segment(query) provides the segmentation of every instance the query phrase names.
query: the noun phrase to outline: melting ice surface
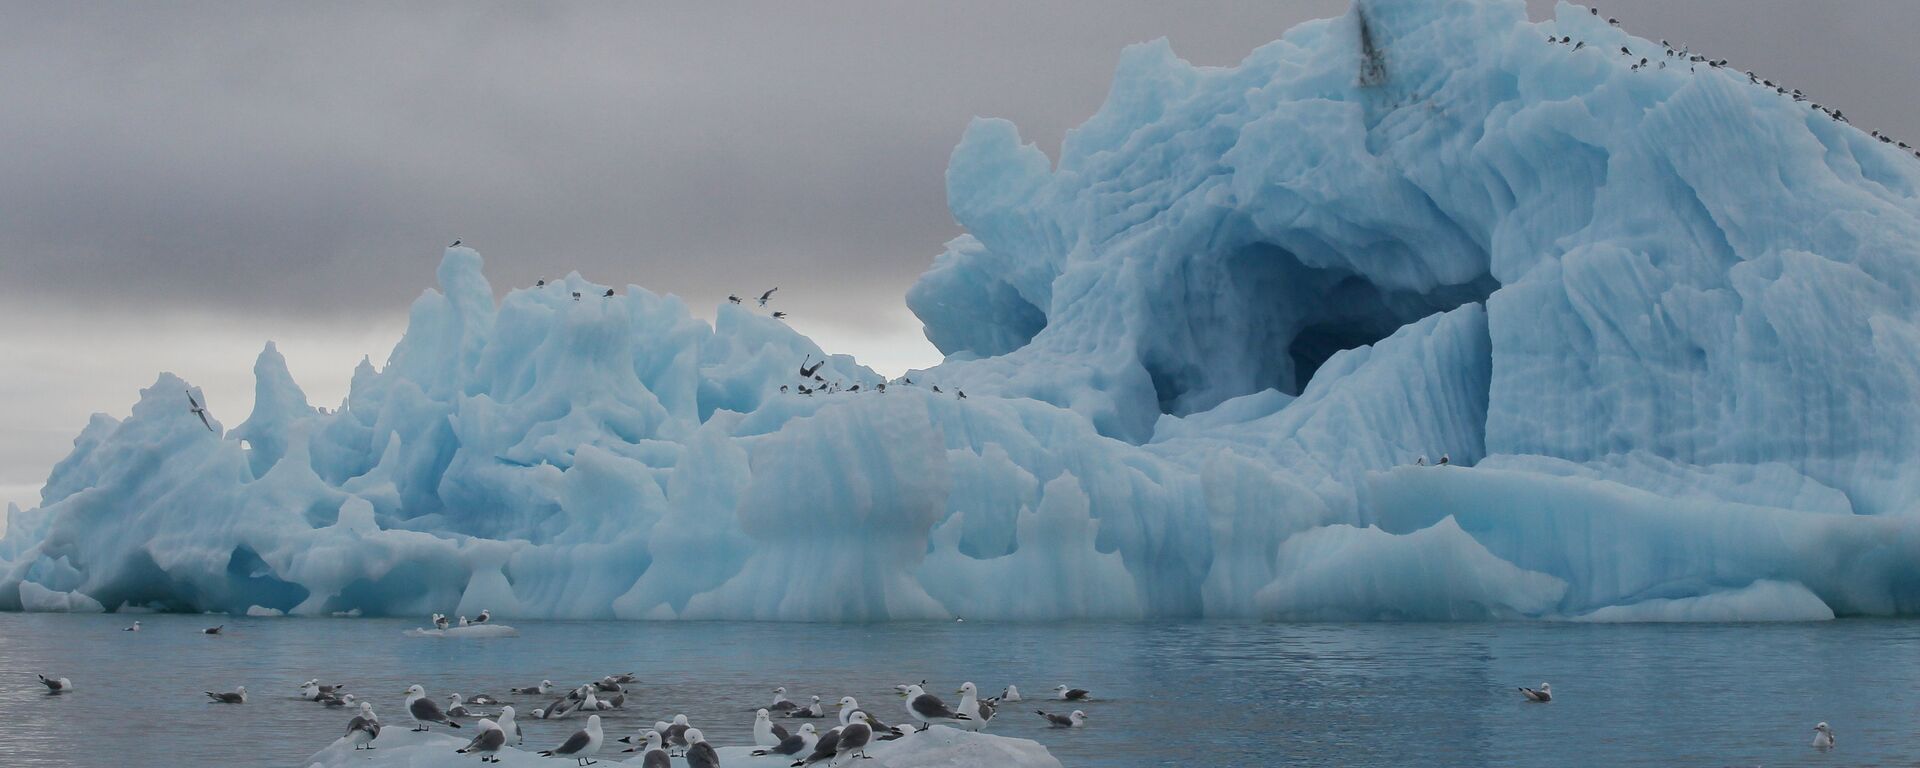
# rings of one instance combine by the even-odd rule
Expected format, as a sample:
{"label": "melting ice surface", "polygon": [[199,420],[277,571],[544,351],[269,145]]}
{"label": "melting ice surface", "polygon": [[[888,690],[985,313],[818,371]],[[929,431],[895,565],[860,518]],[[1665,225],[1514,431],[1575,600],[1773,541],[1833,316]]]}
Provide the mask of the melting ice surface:
{"label": "melting ice surface", "polygon": [[[630,286],[611,299],[581,276],[496,295],[474,250],[450,249],[385,367],[363,363],[338,411],[312,408],[271,346],[259,357],[256,411],[210,432],[186,407],[187,383],[163,373],[123,421],[97,415],[0,543],[0,608],[59,611],[123,607],[383,614],[814,620],[1141,618],[1755,620],[1914,613],[1920,606],[1920,306],[1920,161],[1728,69],[1682,65],[1634,72],[1620,46],[1655,56],[1659,48],[1569,4],[1535,24],[1519,0],[1361,0],[1343,17],[1301,25],[1232,68],[1194,68],[1157,42],[1124,53],[1107,103],[1049,160],[1003,121],[976,121],[953,154],[947,180],[953,214],[966,228],[907,296],[946,362],[876,394],[881,377],[753,310],[724,305],[710,327],[677,299]],[[782,394],[805,359],[859,394]],[[1407,466],[1448,453],[1452,468]]]}

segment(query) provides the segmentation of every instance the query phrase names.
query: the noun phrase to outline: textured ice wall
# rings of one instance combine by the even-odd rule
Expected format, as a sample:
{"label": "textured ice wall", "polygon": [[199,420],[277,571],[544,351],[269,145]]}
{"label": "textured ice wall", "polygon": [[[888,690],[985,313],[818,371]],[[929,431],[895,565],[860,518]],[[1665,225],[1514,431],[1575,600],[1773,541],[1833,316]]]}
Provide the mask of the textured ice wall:
{"label": "textured ice wall", "polygon": [[[0,608],[71,611],[145,604],[178,609],[477,613],[530,616],[832,620],[1214,616],[1329,619],[1580,618],[1590,620],[1797,619],[1920,611],[1920,527],[1913,518],[1920,411],[1920,161],[1730,69],[1690,63],[1568,4],[1536,25],[1518,0],[1362,0],[1345,16],[1300,26],[1232,68],[1193,68],[1157,42],[1124,53],[1108,103],[1049,160],[1003,121],[977,120],[955,151],[947,178],[951,209],[966,228],[907,297],[948,362],[875,394],[880,376],[839,355],[821,373],[861,394],[779,393],[821,349],[760,312],[724,305],[708,326],[676,299],[629,286],[613,298],[580,276],[496,297],[473,250],[451,249],[385,367],[363,362],[339,411],[312,409],[271,345],[259,356],[255,412],[231,432],[208,432],[185,407],[186,383],[163,373],[124,421],[97,416],[0,544]],[[1458,467],[1407,467],[1447,453]]]}

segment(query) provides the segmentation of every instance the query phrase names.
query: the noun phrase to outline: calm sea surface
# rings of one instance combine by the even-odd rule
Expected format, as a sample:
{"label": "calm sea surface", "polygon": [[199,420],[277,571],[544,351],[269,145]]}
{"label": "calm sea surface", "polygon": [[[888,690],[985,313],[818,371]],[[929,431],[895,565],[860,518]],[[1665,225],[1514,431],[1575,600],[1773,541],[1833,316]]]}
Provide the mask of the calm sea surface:
{"label": "calm sea surface", "polygon": [[[906,719],[891,685],[925,678],[944,696],[969,679],[992,693],[1013,682],[1029,699],[996,719],[990,732],[1039,739],[1067,766],[1242,766],[1913,765],[1920,756],[1920,622],[1852,620],[1801,625],[1329,624],[902,624],[861,626],[721,623],[518,622],[518,638],[448,640],[402,636],[420,622],[377,619],[260,619],[167,615],[0,615],[0,766],[295,766],[339,735],[350,715],[294,698],[298,683],[315,676],[371,699],[389,724],[402,720],[403,688],[417,682],[438,698],[453,691],[499,694],[547,678],[566,684],[631,670],[644,680],[624,711],[610,717],[610,735],[684,711],[719,745],[748,743],[752,712],[781,684],[799,697],[854,695],[891,722]],[[1092,689],[1101,700],[1085,705],[1093,720],[1084,730],[1049,731],[1031,711],[1060,682]],[[529,747],[559,742],[579,721],[523,721]],[[1834,725],[1841,748],[1824,756],[1808,748],[1813,724],[1822,719]],[[1558,700],[1548,705],[1524,705],[1513,688],[1551,680]],[[253,700],[243,706],[208,705],[200,691],[229,689],[246,684]],[[37,672],[73,678],[77,693],[48,697],[33,677]],[[229,634],[205,637],[197,630],[220,621]],[[138,617],[144,632],[120,631]]]}

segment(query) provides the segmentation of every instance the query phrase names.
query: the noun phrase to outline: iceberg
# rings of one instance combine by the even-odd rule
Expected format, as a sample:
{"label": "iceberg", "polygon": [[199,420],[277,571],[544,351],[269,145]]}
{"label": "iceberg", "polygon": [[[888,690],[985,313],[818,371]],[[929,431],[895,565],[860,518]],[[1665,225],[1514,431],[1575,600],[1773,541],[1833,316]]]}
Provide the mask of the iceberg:
{"label": "iceberg", "polygon": [[[976,119],[953,152],[945,182],[952,212],[963,228],[906,296],[944,362],[891,380],[752,308],[722,304],[708,324],[677,297],[570,276],[543,287],[495,290],[473,249],[449,248],[385,365],[363,360],[339,409],[314,408],[271,343],[257,358],[254,412],[209,431],[185,405],[190,383],[163,372],[122,419],[96,415],[0,541],[0,610],[270,610],[297,616],[491,613],[499,617],[822,621],[1232,618],[1334,620],[1802,620],[1920,613],[1920,160],[1729,68],[1688,62],[1569,3],[1532,22],[1522,0],[1357,0],[1343,16],[1300,25],[1231,68],[1193,67],[1159,41],[1123,53],[1106,103],[1049,158],[1004,120]],[[800,394],[799,367],[816,362],[841,392]],[[1641,68],[1623,47],[1668,65]]]}
{"label": "iceberg", "polygon": [[[1037,741],[964,731],[938,726],[902,739],[875,743],[869,750],[877,764],[897,768],[967,768],[973,766],[997,766],[1007,768],[1060,768],[1061,764]],[[469,742],[469,736],[456,737],[435,732],[415,733],[394,724],[382,729],[374,750],[357,750],[343,737],[308,758],[304,764],[312,768],[355,766],[361,768],[463,768],[475,764],[476,757],[456,753]],[[774,768],[788,766],[795,758],[775,755],[753,756],[754,747],[724,745],[715,749],[722,765]],[[555,766],[553,758],[540,757],[531,742],[524,747],[508,747],[497,753],[501,766]],[[611,743],[604,749],[599,761],[616,764],[623,744]],[[673,758],[673,765],[686,766],[683,758]],[[638,765],[638,754],[625,762]]]}

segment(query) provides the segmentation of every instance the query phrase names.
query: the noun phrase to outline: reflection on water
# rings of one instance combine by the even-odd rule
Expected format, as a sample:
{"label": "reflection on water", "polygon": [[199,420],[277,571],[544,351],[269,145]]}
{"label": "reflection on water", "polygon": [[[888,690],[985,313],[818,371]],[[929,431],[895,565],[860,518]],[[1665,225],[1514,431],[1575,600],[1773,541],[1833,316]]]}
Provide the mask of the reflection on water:
{"label": "reflection on water", "polygon": [[[293,698],[298,683],[315,676],[371,699],[389,723],[401,722],[404,687],[418,682],[439,698],[455,690],[496,694],[549,677],[562,685],[632,670],[644,681],[625,709],[607,718],[610,736],[684,711],[719,745],[747,743],[753,711],[781,684],[798,698],[854,696],[892,722],[907,719],[891,686],[924,678],[943,696],[968,679],[990,693],[1016,683],[1029,701],[1006,709],[991,731],[1041,740],[1068,766],[1460,765],[1854,765],[1903,761],[1920,749],[1909,720],[1920,700],[1920,622],[1846,621],[1799,625],[1609,626],[1543,624],[945,624],[840,625],[721,623],[520,622],[518,639],[449,640],[402,637],[410,621],[144,616],[144,632],[122,633],[132,617],[0,614],[0,750],[6,766],[296,765],[341,733],[349,714]],[[1083,706],[1093,719],[1085,729],[1053,732],[1031,713],[1054,684],[1091,688],[1103,700]],[[557,742],[579,723],[529,721],[527,746]],[[210,706],[200,692],[245,684],[253,699],[245,706]],[[1811,752],[1812,724],[1832,722],[1842,747],[1830,756]],[[79,692],[51,698],[33,678],[36,672],[73,678]],[[1556,702],[1526,706],[1514,688],[1552,681]],[[200,627],[225,622],[225,636],[201,636]]]}

